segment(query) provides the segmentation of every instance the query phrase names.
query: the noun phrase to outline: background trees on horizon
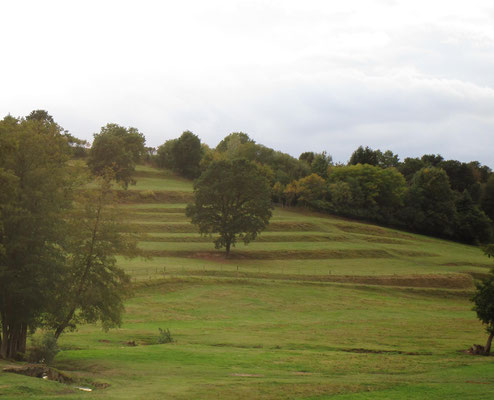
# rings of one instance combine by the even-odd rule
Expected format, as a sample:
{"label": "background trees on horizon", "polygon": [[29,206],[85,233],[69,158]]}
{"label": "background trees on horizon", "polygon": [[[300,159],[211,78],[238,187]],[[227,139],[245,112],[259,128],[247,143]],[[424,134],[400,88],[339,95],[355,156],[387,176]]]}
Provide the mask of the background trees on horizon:
{"label": "background trees on horizon", "polygon": [[[401,162],[398,155],[389,150],[382,151],[360,146],[352,154],[347,165],[333,163],[331,155],[326,152],[303,152],[298,159],[257,143],[244,132],[233,132],[220,141],[214,149],[203,144],[194,164],[198,169],[197,176],[212,163],[222,160],[247,159],[263,167],[270,181],[272,200],[282,205],[300,205],[353,218],[368,220],[417,232],[457,240],[468,243],[485,243],[493,239],[494,197],[494,175],[490,168],[475,161],[466,163],[455,160],[445,160],[440,154],[427,154],[414,158],[408,157]],[[170,152],[180,138],[167,141],[158,148],[157,164],[190,178],[174,160],[179,158],[180,151]]]}

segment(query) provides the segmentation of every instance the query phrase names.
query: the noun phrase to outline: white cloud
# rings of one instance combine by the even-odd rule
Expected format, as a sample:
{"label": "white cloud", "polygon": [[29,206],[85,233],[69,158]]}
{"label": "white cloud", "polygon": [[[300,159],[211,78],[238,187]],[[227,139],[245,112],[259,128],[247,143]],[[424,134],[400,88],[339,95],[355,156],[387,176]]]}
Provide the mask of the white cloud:
{"label": "white cloud", "polygon": [[35,108],[46,108],[65,127],[78,136],[89,138],[109,121],[134,126],[143,131],[151,145],[157,145],[189,128],[212,146],[231,131],[246,131],[260,143],[298,155],[302,151],[327,149],[337,160],[345,161],[359,144],[390,148],[404,157],[434,152],[464,160],[477,159],[494,167],[489,149],[494,147],[492,110],[494,105],[494,6],[487,0],[460,1],[350,0],[343,2],[279,0],[273,1],[139,1],[90,1],[79,3],[60,1],[20,1],[4,3],[0,36],[3,58],[0,68],[0,114],[25,115]]}

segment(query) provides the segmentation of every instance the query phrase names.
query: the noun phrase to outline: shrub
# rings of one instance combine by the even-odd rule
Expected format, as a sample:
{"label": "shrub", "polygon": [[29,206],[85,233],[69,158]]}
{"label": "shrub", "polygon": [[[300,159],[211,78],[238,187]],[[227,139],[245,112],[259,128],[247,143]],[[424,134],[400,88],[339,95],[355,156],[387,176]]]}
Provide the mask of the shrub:
{"label": "shrub", "polygon": [[50,332],[46,332],[41,338],[31,338],[31,346],[28,353],[28,361],[35,363],[42,363],[51,364],[59,350],[57,343],[57,339],[55,338],[54,334]]}
{"label": "shrub", "polygon": [[168,328],[164,330],[160,328],[157,329],[159,329],[158,344],[161,344],[170,343],[174,341],[174,339],[172,338],[170,330]]}

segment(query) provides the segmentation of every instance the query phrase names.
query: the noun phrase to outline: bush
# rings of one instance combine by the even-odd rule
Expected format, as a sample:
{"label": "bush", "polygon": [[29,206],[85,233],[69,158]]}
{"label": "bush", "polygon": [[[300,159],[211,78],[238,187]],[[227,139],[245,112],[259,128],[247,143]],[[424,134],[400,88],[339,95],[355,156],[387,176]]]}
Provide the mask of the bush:
{"label": "bush", "polygon": [[57,343],[57,339],[55,338],[54,334],[50,332],[46,332],[41,338],[31,338],[31,346],[28,353],[28,361],[35,363],[42,363],[51,364],[59,350]]}
{"label": "bush", "polygon": [[161,344],[170,343],[174,341],[171,335],[171,333],[169,329],[168,328],[164,330],[160,328],[157,329],[159,329],[158,344]]}

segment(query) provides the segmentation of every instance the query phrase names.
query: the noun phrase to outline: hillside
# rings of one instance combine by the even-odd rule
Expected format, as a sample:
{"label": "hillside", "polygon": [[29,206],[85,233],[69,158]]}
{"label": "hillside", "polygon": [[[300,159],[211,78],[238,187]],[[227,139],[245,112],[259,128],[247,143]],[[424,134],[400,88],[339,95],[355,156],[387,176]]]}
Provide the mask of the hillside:
{"label": "hillside", "polygon": [[121,260],[121,264],[135,276],[149,276],[158,273],[186,273],[190,275],[227,275],[228,271],[244,276],[275,275],[279,278],[305,277],[310,276],[319,281],[341,280],[350,275],[352,281],[364,280],[366,276],[385,281],[392,276],[398,285],[402,279],[404,286],[438,286],[435,280],[442,278],[439,286],[467,288],[471,286],[470,276],[486,273],[491,266],[488,259],[475,247],[390,229],[295,208],[276,208],[268,228],[256,241],[246,246],[240,243],[233,251],[230,259],[224,259],[224,251],[214,249],[211,238],[200,236],[184,215],[186,202],[192,199],[192,184],[169,173],[142,166],[138,170],[138,183],[131,190],[131,203],[122,205],[128,212],[129,222],[146,233],[140,245],[153,259],[149,261],[135,260],[131,261]]}
{"label": "hillside", "polygon": [[[474,343],[484,343],[484,331],[471,308],[472,277],[485,273],[492,265],[478,248],[293,208],[277,208],[267,231],[249,245],[238,244],[229,260],[206,238],[200,236],[184,215],[185,205],[192,197],[192,183],[165,171],[142,166],[137,171],[137,184],[121,194],[122,207],[129,222],[143,234],[140,246],[151,259],[119,259],[119,263],[133,278],[135,295],[127,301],[123,327],[106,332],[93,325],[82,326],[78,331],[62,336],[55,366],[95,391],[84,393],[68,385],[4,373],[0,373],[0,394],[2,398],[41,398],[254,399],[397,399],[490,398],[493,394],[494,366],[489,358],[472,356],[462,352]],[[159,328],[170,330],[174,343],[158,344]]]}

